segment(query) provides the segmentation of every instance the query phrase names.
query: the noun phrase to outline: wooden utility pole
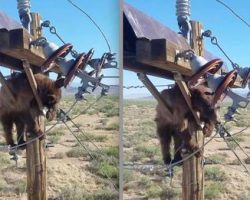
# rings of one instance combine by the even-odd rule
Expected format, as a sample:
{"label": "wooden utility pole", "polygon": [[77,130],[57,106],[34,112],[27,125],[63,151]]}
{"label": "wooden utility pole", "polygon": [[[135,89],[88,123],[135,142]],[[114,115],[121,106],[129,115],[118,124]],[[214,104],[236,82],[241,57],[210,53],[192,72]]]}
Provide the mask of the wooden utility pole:
{"label": "wooden utility pole", "polygon": [[[192,40],[190,45],[183,36],[182,37],[174,31],[169,28],[164,26],[154,19],[144,14],[131,6],[125,3],[123,9],[124,18],[123,22],[124,30],[124,69],[144,74],[144,76],[151,75],[168,79],[175,81],[179,87],[194,117],[194,121],[189,121],[188,126],[189,130],[193,137],[197,142],[199,147],[203,146],[204,138],[202,130],[196,131],[196,124],[200,125],[200,120],[198,115],[192,110],[191,99],[191,95],[186,83],[185,79],[192,76],[193,74],[191,63],[185,59],[177,59],[176,55],[191,48],[193,49],[196,55],[201,56],[208,60],[215,58],[212,54],[209,56],[210,52],[205,52],[201,35],[202,26],[199,22],[191,21],[192,31],[191,35]],[[183,163],[183,200],[204,200],[204,184],[203,155],[199,158],[193,156]],[[151,83],[145,77],[143,83],[156,99],[164,104],[164,100],[153,84]],[[233,87],[241,87],[242,80],[237,79]],[[191,154],[183,155],[185,159]],[[168,105],[164,107],[167,109]]]}
{"label": "wooden utility pole", "polygon": [[[28,200],[47,200],[47,188],[46,165],[45,142],[45,135],[44,137],[36,140],[27,145],[26,149],[27,159],[26,157],[27,171],[27,192]],[[42,107],[41,102],[36,91],[37,87],[32,71],[28,63],[24,60],[23,65],[24,69],[36,100],[40,108]],[[31,33],[35,39],[41,36],[40,23],[40,16],[36,13],[32,13]],[[44,117],[40,116],[37,120],[41,130],[45,133],[45,128]],[[34,133],[26,133],[26,139],[28,143],[34,137]]]}
{"label": "wooden utility pole", "polygon": [[[204,198],[204,179],[203,156],[203,149],[201,149],[202,153],[202,156],[200,157],[193,156],[185,161],[184,160],[183,167],[183,173],[182,192],[183,200],[203,200]],[[203,56],[204,53],[202,40],[200,36],[201,36],[202,25],[198,22],[193,21],[191,22],[192,30],[192,42],[191,46],[197,55],[202,56]],[[203,145],[204,141],[204,137],[202,131],[198,130],[200,131],[195,130],[196,122],[197,121],[189,121],[188,125],[190,134],[194,137],[199,147]],[[190,155],[191,154],[183,154],[183,158],[185,159],[186,157]]]}

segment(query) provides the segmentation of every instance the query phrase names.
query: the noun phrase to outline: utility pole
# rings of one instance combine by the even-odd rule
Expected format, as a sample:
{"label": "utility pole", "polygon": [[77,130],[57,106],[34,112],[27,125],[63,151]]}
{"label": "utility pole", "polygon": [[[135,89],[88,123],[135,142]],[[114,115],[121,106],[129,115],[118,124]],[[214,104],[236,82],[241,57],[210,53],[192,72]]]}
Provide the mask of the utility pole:
{"label": "utility pole", "polygon": [[[45,136],[34,141],[30,143],[28,142],[34,138],[34,133],[26,133],[26,141],[30,144],[27,144],[26,151],[27,156],[26,160],[27,168],[27,192],[28,200],[47,200],[47,178],[46,164],[45,141]],[[23,66],[25,71],[37,103],[42,110],[42,105],[38,95],[37,94],[37,86],[31,69],[28,62],[23,62]],[[36,39],[41,36],[40,23],[40,16],[36,13],[31,13],[32,20],[31,27],[31,33],[34,37]],[[43,133],[45,132],[45,128],[44,117],[40,116],[38,120],[38,123]]]}
{"label": "utility pole", "polygon": [[[202,150],[202,154],[199,158],[194,155],[190,158],[183,162],[183,171],[182,190],[182,194],[183,200],[203,200],[204,198],[204,172],[203,157],[203,153],[204,149],[202,147],[201,152]],[[203,56],[204,52],[203,43],[201,38],[201,34],[202,26],[199,22],[191,21],[192,31],[191,36],[192,34],[192,39],[191,46],[195,53],[199,56]],[[204,139],[203,132],[199,130],[195,130],[196,122],[194,121],[189,121],[188,125],[189,127],[190,134],[195,138],[198,145],[200,148],[204,143]],[[186,157],[190,155],[191,154],[183,154],[183,158],[185,159]]]}

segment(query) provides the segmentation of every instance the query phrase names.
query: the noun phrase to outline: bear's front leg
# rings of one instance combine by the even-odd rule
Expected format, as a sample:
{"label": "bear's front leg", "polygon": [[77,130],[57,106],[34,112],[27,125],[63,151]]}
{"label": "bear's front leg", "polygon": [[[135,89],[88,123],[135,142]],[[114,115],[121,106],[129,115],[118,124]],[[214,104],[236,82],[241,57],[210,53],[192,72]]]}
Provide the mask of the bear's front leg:
{"label": "bear's front leg", "polygon": [[33,135],[39,137],[39,135],[41,140],[42,138],[43,140],[44,136],[40,136],[44,134],[40,128],[39,121],[38,122],[39,118],[39,112],[35,112],[31,110],[31,112],[30,112],[25,115],[25,119],[24,120],[27,127],[26,132],[31,135]]}

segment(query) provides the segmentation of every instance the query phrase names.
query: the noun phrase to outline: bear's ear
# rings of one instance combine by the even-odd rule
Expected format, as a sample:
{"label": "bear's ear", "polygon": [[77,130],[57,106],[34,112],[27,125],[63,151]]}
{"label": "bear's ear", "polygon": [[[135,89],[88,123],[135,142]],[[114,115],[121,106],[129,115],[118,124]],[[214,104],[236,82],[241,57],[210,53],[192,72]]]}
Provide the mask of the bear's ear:
{"label": "bear's ear", "polygon": [[65,78],[61,78],[57,79],[54,83],[56,88],[60,88],[64,86],[64,82]]}

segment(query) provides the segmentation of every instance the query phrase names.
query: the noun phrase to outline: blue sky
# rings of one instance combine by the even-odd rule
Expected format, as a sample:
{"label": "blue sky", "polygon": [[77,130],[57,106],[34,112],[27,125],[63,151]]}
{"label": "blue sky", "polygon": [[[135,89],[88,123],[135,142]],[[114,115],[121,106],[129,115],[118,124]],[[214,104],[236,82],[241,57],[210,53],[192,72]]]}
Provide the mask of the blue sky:
{"label": "blue sky", "polygon": [[[91,48],[96,49],[93,58],[101,56],[103,52],[109,52],[106,44],[100,33],[87,17],[83,15],[75,8],[69,4],[67,0],[31,0],[31,12],[37,12],[41,15],[43,20],[50,20],[52,25],[56,27],[57,31],[65,41],[74,44],[74,49],[80,52],[87,52]],[[106,35],[110,43],[112,51],[118,53],[119,51],[119,0],[106,0],[102,1],[98,0],[72,0],[92,17],[101,28]],[[16,0],[0,0],[0,10],[5,12],[10,16],[19,21],[18,12],[16,8],[17,6]],[[50,34],[46,28],[43,33],[49,40],[61,46],[62,44],[55,36]],[[114,69],[112,70],[105,70],[104,75],[118,75],[119,71]],[[103,81],[110,84],[117,84],[119,79],[107,79]]]}
{"label": "blue sky", "polygon": [[[250,29],[235,17],[220,4],[213,0],[202,1],[200,0],[191,0],[191,19],[194,20],[199,21],[204,25],[204,29],[210,29],[218,39],[218,41],[234,62],[238,63],[242,67],[250,67]],[[175,0],[126,0],[127,3],[142,11],[148,15],[156,19],[176,32],[179,31],[177,24],[175,13]],[[248,0],[235,1],[229,0],[223,0],[246,20],[250,23],[250,14],[249,10],[250,6],[250,1]],[[142,85],[140,81],[138,81],[136,74],[131,72],[125,71],[124,76],[124,85]],[[211,45],[209,40],[205,40],[205,48],[212,53],[222,58],[226,61],[228,67],[231,69],[231,65],[217,48]],[[134,89],[130,90],[124,90],[124,95],[128,97],[134,96],[134,94],[140,95],[147,95],[149,94],[146,89]],[[152,78],[152,81],[157,84],[165,84],[169,82],[164,79]]]}

